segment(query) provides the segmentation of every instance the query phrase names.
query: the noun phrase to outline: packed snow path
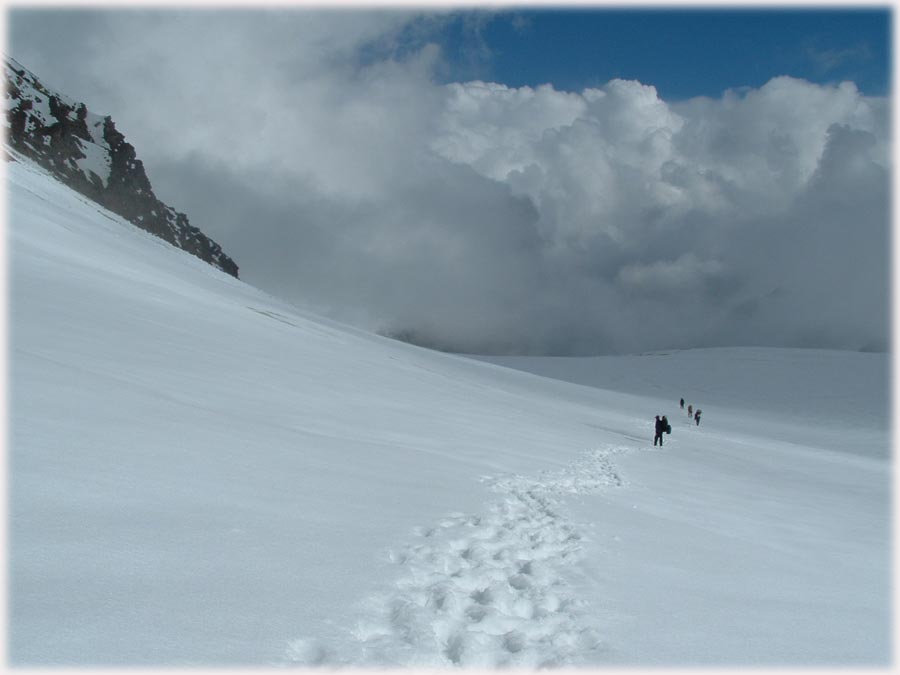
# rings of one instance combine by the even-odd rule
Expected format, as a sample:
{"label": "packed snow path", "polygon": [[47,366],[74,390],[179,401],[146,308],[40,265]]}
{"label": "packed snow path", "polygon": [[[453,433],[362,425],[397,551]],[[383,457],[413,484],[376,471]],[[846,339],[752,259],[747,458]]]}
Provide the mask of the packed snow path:
{"label": "packed snow path", "polygon": [[546,472],[536,479],[515,475],[484,479],[502,497],[483,515],[450,514],[434,527],[417,529],[417,540],[390,558],[403,569],[392,591],[369,599],[349,641],[359,649],[356,655],[338,654],[321,642],[301,639],[289,646],[288,660],[307,665],[548,667],[579,664],[601,645],[587,608],[573,595],[562,574],[562,567],[578,558],[582,536],[560,511],[564,495],[592,492],[624,483],[609,458],[625,448],[610,447],[591,451],[585,457],[557,472]]}

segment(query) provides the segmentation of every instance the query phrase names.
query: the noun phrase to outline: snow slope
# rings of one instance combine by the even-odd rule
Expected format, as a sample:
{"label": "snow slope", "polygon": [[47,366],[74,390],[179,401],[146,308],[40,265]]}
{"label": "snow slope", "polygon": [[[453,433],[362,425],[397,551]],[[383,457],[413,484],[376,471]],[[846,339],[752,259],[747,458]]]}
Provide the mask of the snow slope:
{"label": "snow slope", "polygon": [[[815,352],[751,350],[699,351],[672,355],[673,364],[688,358],[704,379],[690,392],[705,411],[701,427],[691,426],[674,403],[685,382],[678,367],[648,381],[637,361],[624,356],[579,385],[413,347],[329,322],[279,301],[144,233],[66,188],[24,160],[7,165],[10,289],[8,657],[13,665],[354,665],[368,666],[739,665],[886,665],[890,657],[890,477],[885,355]],[[817,401],[816,414],[835,421],[826,427],[768,404],[774,395],[793,402],[840,376],[841,385]],[[733,385],[715,374],[749,358],[761,364],[756,385],[733,400]],[[663,449],[650,446],[653,414],[668,413],[674,428]],[[575,369],[593,369],[597,362],[534,361],[528,368]],[[786,375],[769,382],[768,368]]]}
{"label": "snow slope", "polygon": [[778,440],[790,440],[845,452],[885,458],[891,453],[884,433],[889,420],[889,360],[886,354],[862,354],[812,349],[744,348],[717,348],[610,357],[571,358],[553,357],[474,357],[485,361],[573,383],[671,401],[682,399],[707,413],[700,418],[708,420],[714,414],[718,427]]}

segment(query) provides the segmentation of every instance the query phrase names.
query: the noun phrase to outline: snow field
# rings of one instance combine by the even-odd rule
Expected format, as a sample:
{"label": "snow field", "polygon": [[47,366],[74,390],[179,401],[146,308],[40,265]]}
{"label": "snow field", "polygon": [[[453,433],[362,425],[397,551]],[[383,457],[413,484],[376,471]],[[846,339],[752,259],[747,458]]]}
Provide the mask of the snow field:
{"label": "snow field", "polygon": [[[614,358],[518,361],[515,366],[544,376],[412,347],[331,322],[274,299],[110,215],[23,161],[7,165],[10,211],[9,659],[14,666],[240,666],[244,665],[401,666],[809,666],[884,665],[890,661],[890,447],[885,400],[887,355],[741,348]],[[674,429],[662,449],[652,447],[652,416],[666,413]],[[704,410],[697,428],[676,407],[680,395]]]}

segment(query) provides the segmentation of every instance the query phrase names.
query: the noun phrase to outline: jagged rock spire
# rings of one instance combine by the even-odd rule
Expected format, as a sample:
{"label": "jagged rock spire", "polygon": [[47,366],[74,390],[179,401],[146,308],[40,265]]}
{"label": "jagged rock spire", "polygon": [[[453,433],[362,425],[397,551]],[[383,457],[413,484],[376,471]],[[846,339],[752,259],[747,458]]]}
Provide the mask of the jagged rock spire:
{"label": "jagged rock spire", "polygon": [[139,227],[190,253],[229,274],[238,277],[238,266],[216,243],[190,224],[187,217],[157,199],[134,148],[117,129],[110,116],[102,117],[91,113],[85,105],[48,90],[36,77],[11,58],[5,57],[7,145],[52,172],[59,180]]}

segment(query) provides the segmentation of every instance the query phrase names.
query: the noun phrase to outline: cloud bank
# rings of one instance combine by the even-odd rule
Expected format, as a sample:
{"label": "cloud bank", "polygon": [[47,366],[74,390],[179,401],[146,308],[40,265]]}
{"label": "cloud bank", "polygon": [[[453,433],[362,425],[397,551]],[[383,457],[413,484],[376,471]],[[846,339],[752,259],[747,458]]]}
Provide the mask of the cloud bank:
{"label": "cloud bank", "polygon": [[[440,84],[436,74],[447,69],[439,47],[430,42],[443,17],[391,11],[11,12],[10,53],[58,89],[112,116],[143,158],[157,193],[218,242],[240,264],[242,278],[281,297],[356,324],[442,348],[473,352],[592,354],[738,344],[883,349],[888,345],[890,186],[889,102],[864,96],[849,82],[825,86],[778,76],[759,89],[734,89],[715,99],[664,102],[650,83],[614,80],[599,88],[573,92],[481,82]],[[65,39],[60,25],[82,21],[79,40]],[[29,37],[37,34],[61,36],[36,47]],[[414,33],[420,42],[400,44]]]}

